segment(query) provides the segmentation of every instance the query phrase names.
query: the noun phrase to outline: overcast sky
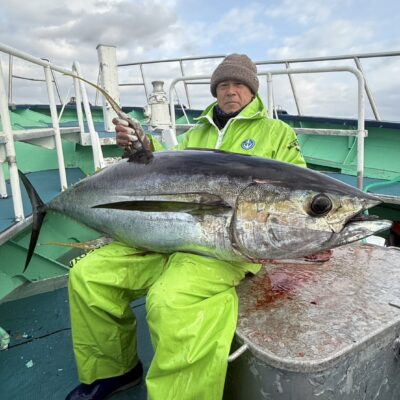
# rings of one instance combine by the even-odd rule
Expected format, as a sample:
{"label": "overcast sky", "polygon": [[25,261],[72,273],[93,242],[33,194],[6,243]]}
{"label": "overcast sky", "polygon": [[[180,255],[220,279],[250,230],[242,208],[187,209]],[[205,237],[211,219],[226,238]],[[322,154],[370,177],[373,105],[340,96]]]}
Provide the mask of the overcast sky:
{"label": "overcast sky", "polygon": [[[56,65],[70,68],[74,59],[80,62],[83,75],[92,80],[97,81],[98,67],[96,46],[100,43],[117,46],[118,63],[181,57],[227,54],[234,52],[247,53],[254,61],[362,53],[400,51],[400,2],[393,0],[289,0],[272,1],[148,0],[143,1],[131,0],[42,0],[18,1],[0,0],[0,42],[41,58],[46,58]],[[307,114],[321,114],[352,116],[356,115],[355,80],[349,75],[334,74],[313,79],[308,76],[295,76],[295,82],[301,98],[303,111]],[[381,60],[362,61],[367,78],[382,118],[399,120],[398,112],[400,104],[400,56]],[[12,99],[17,103],[42,102],[45,90],[39,83],[16,80]],[[275,102],[291,112],[296,112],[287,78],[281,77],[274,82]],[[165,67],[152,66],[144,70],[149,79],[166,79],[179,73],[178,65]],[[191,86],[194,107],[203,107],[212,100],[207,87]],[[120,100],[125,105],[129,102],[139,102],[134,105],[144,105],[143,92],[139,87],[124,89]],[[14,60],[14,73],[23,76],[30,74],[39,79],[43,71]],[[190,63],[185,64],[186,72],[193,74],[212,73],[215,61],[196,66]],[[120,73],[120,82],[138,82],[138,69],[128,70],[124,68]],[[70,85],[64,82],[66,78],[60,77],[61,96],[68,98]],[[2,56],[3,71],[8,72],[8,58]],[[329,64],[343,65],[343,61]],[[367,115],[371,115],[367,105]]]}

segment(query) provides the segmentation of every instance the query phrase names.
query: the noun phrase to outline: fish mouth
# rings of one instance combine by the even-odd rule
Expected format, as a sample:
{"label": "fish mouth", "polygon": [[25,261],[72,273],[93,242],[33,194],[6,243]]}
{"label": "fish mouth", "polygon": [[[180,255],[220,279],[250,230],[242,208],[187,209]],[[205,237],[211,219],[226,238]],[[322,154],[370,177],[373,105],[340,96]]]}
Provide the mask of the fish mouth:
{"label": "fish mouth", "polygon": [[363,212],[359,213],[352,217],[347,221],[345,226],[350,223],[365,221],[375,221],[379,220],[379,217],[375,215],[372,215],[366,214]]}
{"label": "fish mouth", "polygon": [[365,197],[361,199],[362,210],[348,219],[342,229],[338,232],[334,233],[329,241],[330,243],[330,247],[335,247],[361,240],[367,237],[386,230],[392,226],[393,221],[380,219],[378,216],[369,214],[367,210],[384,202],[376,196],[365,193]]}
{"label": "fish mouth", "polygon": [[359,213],[354,215],[347,221],[339,235],[343,236],[352,241],[360,240],[374,234],[390,228],[393,222],[389,220],[381,220],[377,215],[369,214],[368,209],[369,209],[382,203],[382,200],[374,195],[366,194],[366,197],[362,200],[363,208]]}
{"label": "fish mouth", "polygon": [[378,217],[374,215],[366,215],[361,213],[354,216],[348,220],[342,230],[338,233],[333,235],[330,242],[334,247],[349,243],[360,240],[372,235],[383,231],[388,229],[392,226],[393,222],[389,220],[383,220]]}

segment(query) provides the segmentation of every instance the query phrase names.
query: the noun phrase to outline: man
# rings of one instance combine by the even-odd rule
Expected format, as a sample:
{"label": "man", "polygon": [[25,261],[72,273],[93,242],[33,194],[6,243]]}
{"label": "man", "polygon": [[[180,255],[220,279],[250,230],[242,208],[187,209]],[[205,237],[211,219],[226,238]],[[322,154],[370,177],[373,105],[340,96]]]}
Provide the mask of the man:
{"label": "man", "polygon": [[[117,391],[132,386],[140,381],[143,370],[136,351],[135,320],[129,305],[133,300],[147,294],[147,319],[154,351],[154,357],[146,379],[148,398],[152,400],[218,400],[222,398],[229,352],[237,321],[238,301],[235,288],[247,273],[257,273],[261,265],[246,263],[232,263],[192,254],[178,252],[170,255],[145,252],[114,242],[88,254],[77,262],[71,270],[69,286],[73,343],[81,384],[68,395],[66,399],[102,399]],[[305,166],[294,131],[283,122],[267,118],[265,107],[257,93],[259,85],[256,66],[246,55],[232,54],[224,59],[214,72],[211,79],[211,94],[218,99],[204,111],[195,127],[187,133],[179,148],[207,148],[266,157]],[[115,120],[118,144],[123,147],[140,148],[137,137],[140,133],[130,128],[121,120]]]}

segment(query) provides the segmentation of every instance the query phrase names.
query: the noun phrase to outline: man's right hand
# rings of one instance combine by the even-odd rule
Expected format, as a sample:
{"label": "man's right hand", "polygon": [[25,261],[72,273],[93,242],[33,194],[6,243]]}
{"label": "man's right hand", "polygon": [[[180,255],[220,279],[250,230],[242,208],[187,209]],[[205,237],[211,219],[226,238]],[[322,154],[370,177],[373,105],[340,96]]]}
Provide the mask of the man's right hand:
{"label": "man's right hand", "polygon": [[128,158],[132,161],[147,163],[152,159],[152,152],[150,140],[149,140],[139,122],[122,118],[114,118],[112,121],[115,126],[116,132],[116,144],[124,149],[123,158]]}
{"label": "man's right hand", "polygon": [[[112,121],[115,126],[116,134],[116,141],[117,145],[125,149],[131,147],[132,147],[138,150],[142,147],[137,135],[144,137],[145,135],[143,130],[139,124],[135,129],[129,126],[129,124],[126,120],[119,118],[114,118]],[[137,130],[141,130],[138,133]]]}

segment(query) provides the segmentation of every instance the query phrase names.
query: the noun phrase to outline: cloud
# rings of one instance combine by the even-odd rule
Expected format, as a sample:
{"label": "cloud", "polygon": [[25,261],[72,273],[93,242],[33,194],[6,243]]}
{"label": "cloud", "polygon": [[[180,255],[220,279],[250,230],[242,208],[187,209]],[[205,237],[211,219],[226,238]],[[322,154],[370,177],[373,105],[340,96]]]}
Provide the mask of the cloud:
{"label": "cloud", "polygon": [[[33,1],[25,3],[0,0],[1,15],[0,34],[3,42],[10,46],[39,58],[44,57],[54,64],[69,69],[73,61],[78,60],[86,77],[96,81],[98,69],[96,46],[100,43],[118,46],[118,62],[122,63],[137,57],[141,59],[160,58],[190,50],[191,46],[189,42],[179,38],[185,38],[184,26],[179,22],[176,10],[178,2],[171,0],[166,1],[154,0],[139,1],[121,0],[106,0],[102,1],[88,0],[84,2],[73,0],[56,2],[47,0]],[[30,73],[34,78],[43,77],[43,72],[40,68],[29,66],[24,62],[14,59],[14,74],[23,76]],[[15,80],[15,84],[27,88],[29,83]],[[35,91],[31,89],[26,93]]]}
{"label": "cloud", "polygon": [[[98,43],[116,45],[118,63],[170,58],[242,52],[257,60],[311,57],[392,50],[400,48],[399,25],[396,20],[398,6],[396,2],[388,0],[383,5],[376,0],[365,3],[360,0],[332,0],[323,4],[318,0],[305,0],[274,2],[253,1],[249,3],[239,0],[226,3],[206,1],[200,6],[191,1],[173,0],[63,0],[32,0],[28,2],[0,0],[0,36],[2,42],[38,57],[45,57],[55,64],[69,69],[73,60],[78,60],[86,77],[96,82],[98,71],[96,47]],[[352,106],[332,106],[333,102],[353,101],[352,94],[346,93],[345,84],[349,81],[335,76],[311,81],[309,77],[295,76],[295,82],[303,99],[304,109],[308,112],[330,113],[335,112],[353,112]],[[386,115],[395,116],[397,112],[394,105],[398,99],[395,94],[400,91],[397,83],[395,59],[379,63],[361,60],[378,104],[382,104]],[[151,91],[151,80],[163,79],[168,83],[181,72],[178,62],[164,65],[154,64],[144,66],[147,87]],[[275,93],[281,105],[295,112],[287,77],[276,79]],[[191,75],[210,74],[220,60],[207,60],[200,63],[184,61],[185,73]],[[16,80],[15,98],[25,102],[29,93],[33,94],[35,101],[43,90],[37,90],[37,84]],[[207,86],[194,85],[190,87],[195,107],[203,107],[211,100]],[[124,104],[144,104],[143,87],[124,87]],[[14,74],[43,77],[43,70],[14,59]],[[138,82],[140,78],[139,67],[119,69],[120,82]],[[58,77],[64,97],[68,88],[63,77]],[[3,70],[7,71],[7,58],[3,56]],[[183,87],[178,87],[179,97],[184,98]],[[329,88],[327,92],[321,91],[324,87]],[[329,64],[344,64],[337,61]],[[284,82],[280,88],[278,82]]]}
{"label": "cloud", "polygon": [[264,19],[260,17],[266,7],[256,3],[252,3],[244,8],[236,7],[228,10],[219,20],[208,27],[208,41],[225,41],[225,43],[242,44],[248,43],[249,44],[254,41],[270,39],[273,33],[273,30]]}
{"label": "cloud", "polygon": [[343,1],[337,0],[326,1],[322,4],[320,0],[285,0],[277,5],[266,8],[264,13],[266,18],[272,18],[282,20],[282,22],[289,21],[294,24],[307,25],[313,24],[317,21],[322,23],[330,19],[333,12]]}
{"label": "cloud", "polygon": [[85,1],[84,3],[73,0],[66,2],[55,2],[44,0],[28,2],[26,6],[16,7],[8,2],[0,0],[0,8],[2,5],[2,19],[9,22],[0,28],[2,40],[12,46],[39,56],[45,56],[56,63],[71,62],[71,56],[87,63],[95,54],[96,45],[100,43],[115,45],[122,49],[126,48],[134,54],[139,53],[144,49],[146,54],[153,53],[161,57],[164,52],[180,50],[180,43],[187,47],[186,41],[177,40],[178,36],[185,37],[176,12],[173,6],[175,1],[166,2],[157,0],[139,1],[122,0],[118,1]]}

